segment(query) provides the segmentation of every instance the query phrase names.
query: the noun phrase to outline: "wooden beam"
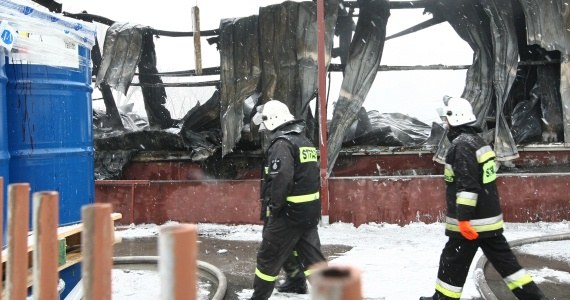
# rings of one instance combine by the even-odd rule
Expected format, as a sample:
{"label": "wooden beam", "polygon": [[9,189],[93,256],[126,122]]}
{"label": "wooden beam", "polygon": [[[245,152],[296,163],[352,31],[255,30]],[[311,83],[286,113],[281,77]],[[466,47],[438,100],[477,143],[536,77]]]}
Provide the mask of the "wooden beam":
{"label": "wooden beam", "polygon": [[196,71],[196,75],[202,75],[202,61],[201,56],[200,21],[200,15],[198,6],[192,7],[192,11],[191,15],[193,27],[194,37],[193,35],[194,45],[194,52]]}
{"label": "wooden beam", "polygon": [[83,299],[88,300],[111,300],[112,294],[111,272],[112,268],[112,246],[114,240],[111,215],[112,209],[112,205],[107,203],[94,203],[96,204],[86,205],[82,208],[82,218],[84,226],[82,233],[82,245],[81,245],[83,260],[82,273],[84,294]]}
{"label": "wooden beam", "polygon": [[33,196],[33,233],[34,240],[33,263],[33,300],[59,300],[58,287],[59,278],[58,271],[58,263],[59,259],[58,250],[59,242],[57,238],[57,230],[59,218],[59,193],[54,192],[36,192]]}
{"label": "wooden beam", "polygon": [[7,299],[11,300],[22,299],[27,299],[27,293],[28,261],[27,243],[28,239],[30,185],[26,183],[17,183],[8,185],[8,219],[7,260],[6,289]]}
{"label": "wooden beam", "polygon": [[161,291],[162,299],[180,300],[187,299],[196,299],[197,295],[196,283],[197,265],[197,226],[190,224],[178,224],[174,225],[167,225],[161,227],[159,235],[159,272],[161,280]]}

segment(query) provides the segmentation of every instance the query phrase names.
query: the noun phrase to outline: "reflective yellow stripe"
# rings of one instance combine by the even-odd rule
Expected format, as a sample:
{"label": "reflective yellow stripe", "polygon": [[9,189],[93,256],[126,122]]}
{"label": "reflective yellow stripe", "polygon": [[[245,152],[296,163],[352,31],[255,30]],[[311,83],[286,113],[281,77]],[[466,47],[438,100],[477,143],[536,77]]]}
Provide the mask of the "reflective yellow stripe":
{"label": "reflective yellow stripe", "polygon": [[269,169],[266,165],[266,167],[264,167],[264,173],[267,174],[269,173]]}
{"label": "reflective yellow stripe", "polygon": [[[473,228],[474,228],[476,232],[484,232],[496,230],[503,228],[504,223],[503,221],[499,221],[499,222],[493,224],[483,225],[475,225],[471,224]],[[446,229],[452,231],[459,232],[459,229],[458,225],[448,223],[447,225],[446,223]]]}
{"label": "reflective yellow stripe", "polygon": [[445,164],[444,173],[444,180],[447,182],[453,182],[454,180],[454,172],[451,165],[449,164]]}
{"label": "reflective yellow stripe", "polygon": [[459,204],[471,206],[476,206],[478,197],[478,195],[479,194],[471,192],[463,191],[456,194],[456,203]]}
{"label": "reflective yellow stripe", "polygon": [[317,155],[316,148],[314,147],[299,147],[300,162],[302,163],[311,162],[317,162]]}
{"label": "reflective yellow stripe", "polygon": [[484,163],[482,167],[483,171],[483,179],[482,177],[483,184],[487,184],[496,180],[497,174],[496,176],[495,164],[495,160],[490,160],[485,163]]}
{"label": "reflective yellow stripe", "polygon": [[295,249],[293,252],[294,257],[295,256],[299,256],[297,251]]}
{"label": "reflective yellow stripe", "polygon": [[517,288],[521,288],[525,285],[529,283],[534,282],[533,281],[532,277],[528,274],[526,272],[523,268],[517,272],[503,279],[507,285],[510,290],[513,290]]}
{"label": "reflective yellow stripe", "polygon": [[490,146],[485,146],[476,151],[476,155],[477,157],[478,163],[481,163],[485,162],[490,159],[495,157],[495,153]]}
{"label": "reflective yellow stripe", "polygon": [[461,297],[461,292],[457,292],[447,289],[442,285],[439,283],[437,283],[436,286],[436,290],[443,294],[444,295],[451,298],[460,299]]}
{"label": "reflective yellow stripe", "polygon": [[519,279],[519,280],[512,282],[508,284],[508,288],[511,290],[513,290],[516,288],[523,288],[521,287],[533,281],[531,276],[527,274],[526,275]]}
{"label": "reflective yellow stripe", "polygon": [[263,273],[256,268],[255,273],[255,275],[259,277],[261,279],[265,281],[272,282],[276,281],[276,280],[278,276],[273,276],[267,275]]}
{"label": "reflective yellow stripe", "polygon": [[468,205],[466,206],[471,206],[475,207],[477,203],[477,200],[462,198],[457,198],[456,201],[457,204]]}
{"label": "reflective yellow stripe", "polygon": [[503,228],[504,222],[502,221],[496,223],[487,225],[473,225],[472,223],[472,227],[478,232],[484,232],[496,230]]}
{"label": "reflective yellow stripe", "polygon": [[310,269],[306,270],[304,272],[305,277],[307,277],[312,274],[313,271]]}
{"label": "reflective yellow stripe", "polygon": [[304,195],[291,196],[287,197],[287,201],[295,203],[299,203],[313,201],[319,199],[320,194],[318,193],[320,192],[316,192],[316,193]]}

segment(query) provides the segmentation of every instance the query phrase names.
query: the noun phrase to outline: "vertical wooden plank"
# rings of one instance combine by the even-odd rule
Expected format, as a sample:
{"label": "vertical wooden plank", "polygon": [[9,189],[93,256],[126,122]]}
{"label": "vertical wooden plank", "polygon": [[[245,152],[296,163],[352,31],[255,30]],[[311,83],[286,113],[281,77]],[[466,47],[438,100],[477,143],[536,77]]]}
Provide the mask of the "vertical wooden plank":
{"label": "vertical wooden plank", "polygon": [[107,203],[97,203],[89,205],[83,206],[82,211],[83,228],[81,237],[82,239],[82,254],[83,260],[82,271],[84,295],[83,299],[88,300],[111,300],[112,290],[111,280],[112,264],[112,247],[114,238],[111,215],[112,211],[112,205]]}
{"label": "vertical wooden plank", "polygon": [[325,49],[325,11],[324,0],[317,0],[317,48],[318,54],[317,58],[318,72],[318,95],[319,129],[319,144],[320,166],[320,178],[321,186],[320,195],[322,215],[322,221],[325,225],[329,223],[329,196],[328,179],[329,175],[328,170],[328,146],[327,123],[327,109],[326,86],[326,71],[325,58],[326,54]]}
{"label": "vertical wooden plank", "polygon": [[161,227],[159,237],[159,272],[161,280],[161,299],[168,300],[196,299],[197,295],[196,285],[197,263],[197,226],[190,224],[179,224],[175,225],[169,225]]}
{"label": "vertical wooden plank", "polygon": [[59,216],[59,196],[57,192],[53,191],[46,191],[33,193],[33,236],[34,240],[33,261],[33,300],[59,300],[58,289],[58,263],[59,257],[58,252],[59,242],[57,238],[57,232]]}
{"label": "vertical wooden plank", "polygon": [[566,147],[570,146],[570,61],[570,57],[563,57],[563,61],[561,62],[560,71],[561,76],[560,85],[560,92],[562,105],[563,119],[563,128],[565,145]]}
{"label": "vertical wooden plank", "polygon": [[202,73],[201,47],[200,22],[200,15],[198,6],[194,6],[191,11],[191,15],[193,26],[193,34],[194,46],[196,71],[196,75],[201,75]]}
{"label": "vertical wooden plank", "polygon": [[322,265],[316,267],[314,271],[309,278],[312,286],[311,293],[311,299],[316,300],[362,300],[361,279],[361,271],[355,268],[348,266],[330,266]]}
{"label": "vertical wooden plank", "polygon": [[7,245],[8,249],[6,281],[6,291],[7,299],[12,300],[17,300],[26,299],[27,295],[28,257],[27,245],[29,226],[29,209],[30,187],[29,183],[16,183],[8,185],[8,210],[7,219],[8,217]]}

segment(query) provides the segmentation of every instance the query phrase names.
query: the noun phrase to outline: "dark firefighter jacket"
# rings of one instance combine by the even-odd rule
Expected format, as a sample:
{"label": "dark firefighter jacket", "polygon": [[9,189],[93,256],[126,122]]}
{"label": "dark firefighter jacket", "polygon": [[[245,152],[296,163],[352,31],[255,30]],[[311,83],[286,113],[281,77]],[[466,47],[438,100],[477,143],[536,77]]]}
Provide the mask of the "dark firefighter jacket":
{"label": "dark firefighter jacket", "polygon": [[448,136],[452,142],[446,157],[444,173],[444,178],[447,184],[446,195],[447,208],[446,227],[446,236],[461,238],[458,226],[458,221],[469,220],[481,238],[493,236],[503,231],[503,219],[496,184],[496,175],[495,154],[492,148],[477,134],[480,130],[474,127],[467,126],[451,127]]}
{"label": "dark firefighter jacket", "polygon": [[286,216],[289,225],[310,227],[318,224],[321,206],[319,194],[320,184],[319,170],[316,149],[303,133],[304,127],[301,121],[291,121],[278,128],[271,136],[271,141],[265,156],[264,175],[262,190],[262,209],[269,215],[277,217]]}

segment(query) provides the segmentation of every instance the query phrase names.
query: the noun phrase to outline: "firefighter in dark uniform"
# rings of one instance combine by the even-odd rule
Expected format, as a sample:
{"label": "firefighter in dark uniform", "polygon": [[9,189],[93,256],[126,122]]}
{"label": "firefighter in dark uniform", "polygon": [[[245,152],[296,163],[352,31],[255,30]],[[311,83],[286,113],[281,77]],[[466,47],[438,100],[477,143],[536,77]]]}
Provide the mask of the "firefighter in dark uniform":
{"label": "firefighter in dark uniform", "polygon": [[471,263],[479,247],[501,276],[508,287],[518,299],[532,300],[547,299],[528,273],[519,264],[503,234],[503,219],[496,182],[495,152],[478,134],[483,131],[475,125],[476,118],[471,105],[466,99],[446,97],[444,99],[445,107],[439,112],[448,127],[447,137],[452,142],[445,159],[444,179],[447,185],[446,192],[447,212],[445,233],[449,238],[441,254],[434,296],[428,297],[421,297],[420,300],[460,299],[463,288]]}
{"label": "firefighter in dark uniform", "polygon": [[304,275],[308,276],[310,272],[309,267],[317,263],[327,262],[320,249],[320,241],[317,228],[320,217],[321,204],[319,194],[320,184],[319,169],[316,149],[305,136],[303,122],[294,119],[285,104],[276,100],[272,100],[257,108],[257,112],[253,119],[253,123],[260,126],[260,131],[266,130],[270,132],[270,142],[265,158],[266,175],[264,176],[263,197],[267,204],[266,212],[268,216],[263,231],[261,244],[257,256],[257,262],[253,286],[254,290],[251,300],[268,299],[272,294],[278,273],[295,249],[304,264]]}
{"label": "firefighter in dark uniform", "polygon": [[[308,294],[308,288],[301,259],[297,251],[293,250],[286,261],[283,266],[283,270],[285,273],[285,280],[281,282],[276,282],[276,288],[278,292],[285,293]],[[262,171],[263,179],[261,182],[261,201],[260,218],[264,223],[264,229],[271,213],[268,208],[269,196],[268,189],[270,185],[264,183],[270,181],[269,174],[269,169],[265,165]]]}

